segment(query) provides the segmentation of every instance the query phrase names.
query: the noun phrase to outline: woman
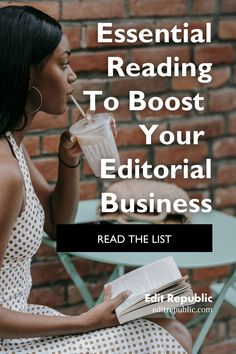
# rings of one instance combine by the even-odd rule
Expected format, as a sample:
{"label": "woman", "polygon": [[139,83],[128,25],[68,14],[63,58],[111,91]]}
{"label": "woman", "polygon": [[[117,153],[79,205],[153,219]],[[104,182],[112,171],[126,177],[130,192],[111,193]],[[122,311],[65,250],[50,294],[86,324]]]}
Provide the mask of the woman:
{"label": "woman", "polygon": [[136,320],[119,327],[114,309],[129,296],[124,292],[111,300],[110,287],[106,291],[103,302],[79,316],[65,316],[50,308],[38,305],[28,305],[27,301],[31,286],[30,266],[31,258],[36,252],[42,239],[43,228],[51,237],[55,236],[55,224],[60,223],[72,223],[75,215],[79,193],[78,181],[79,177],[80,146],[74,137],[67,132],[62,134],[59,146],[59,171],[57,184],[54,189],[50,187],[33,164],[22,142],[37,112],[41,111],[57,115],[62,114],[66,109],[67,95],[71,93],[76,76],[69,64],[70,49],[68,41],[59,24],[52,18],[40,11],[28,6],[8,6],[0,10],[0,137],[0,225],[1,229],[0,240],[0,353],[82,353],[117,353],[191,353],[189,333],[178,321],[164,320]]}

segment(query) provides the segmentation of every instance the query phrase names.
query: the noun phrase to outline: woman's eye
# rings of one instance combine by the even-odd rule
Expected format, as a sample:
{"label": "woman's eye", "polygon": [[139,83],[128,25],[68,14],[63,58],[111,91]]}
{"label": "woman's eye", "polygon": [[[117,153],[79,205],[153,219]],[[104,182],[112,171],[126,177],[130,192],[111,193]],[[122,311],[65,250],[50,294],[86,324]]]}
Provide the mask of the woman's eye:
{"label": "woman's eye", "polygon": [[70,63],[71,62],[65,62],[67,63],[63,63],[62,66],[63,70],[66,70],[68,67]]}

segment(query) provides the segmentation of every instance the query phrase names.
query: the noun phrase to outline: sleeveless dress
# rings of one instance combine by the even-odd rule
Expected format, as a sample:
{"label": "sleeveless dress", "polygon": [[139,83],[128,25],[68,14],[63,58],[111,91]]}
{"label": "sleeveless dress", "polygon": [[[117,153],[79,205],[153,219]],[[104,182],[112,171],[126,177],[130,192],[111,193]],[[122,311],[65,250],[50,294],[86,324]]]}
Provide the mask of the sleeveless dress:
{"label": "sleeveless dress", "polygon": [[[146,354],[186,354],[186,352],[173,336],[163,328],[152,322],[144,319],[139,319],[120,326],[89,332],[85,334],[18,339],[0,339],[0,354],[16,354],[20,353],[29,354],[60,354],[64,353],[73,354]],[[18,162],[23,175],[26,194],[26,201],[24,211],[17,218],[10,236],[2,266],[0,270],[0,305],[9,309],[25,313],[41,315],[64,316],[55,310],[45,306],[37,305],[32,305],[27,303],[32,284],[30,269],[32,256],[37,252],[42,240],[44,220],[44,211],[35,193],[32,185],[28,168],[23,153],[22,147],[18,147],[11,133],[7,133],[6,137],[11,148]]]}

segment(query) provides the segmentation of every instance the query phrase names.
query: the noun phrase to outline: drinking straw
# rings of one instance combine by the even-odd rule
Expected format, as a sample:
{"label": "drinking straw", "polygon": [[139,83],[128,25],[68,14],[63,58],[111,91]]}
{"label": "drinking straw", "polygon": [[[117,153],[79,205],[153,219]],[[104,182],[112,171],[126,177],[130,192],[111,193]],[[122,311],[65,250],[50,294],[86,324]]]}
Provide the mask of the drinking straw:
{"label": "drinking straw", "polygon": [[84,112],[82,108],[73,96],[74,95],[69,95],[72,100],[80,112],[83,116],[83,117],[87,119],[86,113]]}

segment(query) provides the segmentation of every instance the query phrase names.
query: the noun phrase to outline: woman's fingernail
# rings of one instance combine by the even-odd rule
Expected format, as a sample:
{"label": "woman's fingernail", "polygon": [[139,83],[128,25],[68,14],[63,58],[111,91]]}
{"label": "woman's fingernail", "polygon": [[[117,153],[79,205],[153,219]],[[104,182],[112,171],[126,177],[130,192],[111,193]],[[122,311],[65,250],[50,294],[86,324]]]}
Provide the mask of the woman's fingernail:
{"label": "woman's fingernail", "polygon": [[74,137],[70,137],[70,140],[73,144],[74,140]]}

